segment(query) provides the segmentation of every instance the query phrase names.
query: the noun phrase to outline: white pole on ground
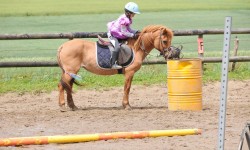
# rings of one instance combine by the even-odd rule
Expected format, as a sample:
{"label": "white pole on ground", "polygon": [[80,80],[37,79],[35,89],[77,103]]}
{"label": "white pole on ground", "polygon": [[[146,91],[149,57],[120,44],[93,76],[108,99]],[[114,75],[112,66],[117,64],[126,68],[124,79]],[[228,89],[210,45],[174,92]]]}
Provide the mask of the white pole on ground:
{"label": "white pole on ground", "polygon": [[225,20],[224,36],[223,51],[222,65],[221,84],[221,90],[220,103],[219,122],[218,146],[218,150],[224,150],[225,132],[226,114],[226,108],[227,96],[228,78],[228,73],[229,59],[230,41],[231,35],[231,31],[232,17],[226,17]]}

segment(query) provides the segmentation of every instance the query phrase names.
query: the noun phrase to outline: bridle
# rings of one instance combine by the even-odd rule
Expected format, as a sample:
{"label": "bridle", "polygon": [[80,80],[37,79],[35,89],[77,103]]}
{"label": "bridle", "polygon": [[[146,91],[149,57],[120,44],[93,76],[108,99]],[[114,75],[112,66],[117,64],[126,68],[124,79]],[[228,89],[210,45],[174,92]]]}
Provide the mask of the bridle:
{"label": "bridle", "polygon": [[[163,48],[162,51],[158,50],[161,52],[162,52],[164,58],[166,59],[165,56],[166,58],[166,53],[170,52],[169,51],[169,48],[165,48],[163,47],[164,42],[161,37],[162,36],[162,32],[163,32],[161,29],[160,33],[160,37],[159,38],[160,42],[159,43],[159,47],[163,46],[162,47]],[[168,42],[168,41],[167,40],[167,42]]]}
{"label": "bridle", "polygon": [[[169,52],[170,49],[168,48],[164,48],[164,42],[162,38],[161,38],[163,34],[163,31],[161,30],[160,29],[159,42],[160,40],[159,44],[159,48],[162,47],[162,50],[157,49],[158,48],[156,48],[159,52],[160,51],[160,52],[165,58],[165,54]],[[147,55],[150,53],[148,52],[147,52],[144,45],[144,41],[142,40],[140,45],[142,45],[140,47],[142,51],[145,51],[143,52]],[[153,36],[151,36],[151,40],[148,41],[152,44],[154,44],[153,41]],[[152,31],[151,34],[153,34]],[[143,36],[142,34],[141,36]]]}
{"label": "bridle", "polygon": [[[180,55],[182,50],[182,45],[180,48],[172,46],[167,47],[169,48],[164,48],[164,44],[168,44],[169,40],[167,41],[165,41],[161,38],[163,34],[163,30],[160,30],[159,39],[160,43],[159,41],[159,49],[156,48],[159,52],[160,50],[160,55],[164,55],[162,56],[166,59],[164,60],[175,59],[180,59]],[[149,52],[146,51],[144,43],[144,40],[141,40],[141,42],[140,47],[142,51],[143,51],[145,55],[149,55]],[[151,39],[149,40],[148,38],[148,42],[153,45],[154,43],[153,44],[154,38],[153,40],[153,35],[150,35]],[[162,49],[161,51],[160,49],[161,47]],[[153,34],[152,31],[151,34]],[[142,34],[141,36],[143,36]]]}

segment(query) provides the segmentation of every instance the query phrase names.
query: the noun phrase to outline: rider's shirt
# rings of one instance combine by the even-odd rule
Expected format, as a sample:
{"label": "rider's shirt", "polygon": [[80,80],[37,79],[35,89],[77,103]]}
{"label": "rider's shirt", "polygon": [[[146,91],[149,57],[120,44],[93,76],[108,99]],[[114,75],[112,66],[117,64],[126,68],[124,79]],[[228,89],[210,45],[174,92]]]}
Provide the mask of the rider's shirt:
{"label": "rider's shirt", "polygon": [[108,30],[112,35],[114,37],[118,39],[127,39],[129,37],[133,37],[136,31],[136,30],[131,29],[130,26],[132,23],[132,19],[130,19],[124,14],[122,15],[116,20],[112,21],[107,24]]}

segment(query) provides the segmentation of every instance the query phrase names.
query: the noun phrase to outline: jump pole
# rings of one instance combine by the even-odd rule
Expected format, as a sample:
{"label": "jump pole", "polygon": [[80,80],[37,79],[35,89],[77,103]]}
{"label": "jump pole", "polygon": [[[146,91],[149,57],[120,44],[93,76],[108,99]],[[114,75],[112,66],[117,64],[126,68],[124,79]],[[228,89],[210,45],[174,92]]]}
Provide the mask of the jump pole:
{"label": "jump pole", "polygon": [[0,139],[0,146],[9,146],[28,145],[38,145],[54,143],[62,144],[65,143],[75,143],[80,142],[97,141],[101,140],[120,139],[129,139],[144,138],[148,137],[175,136],[196,135],[201,134],[201,129],[182,129],[178,130],[161,130],[141,131],[123,132],[103,133],[90,134],[72,135],[68,135],[62,136],[64,135],[52,136],[46,136],[26,137],[6,138]]}

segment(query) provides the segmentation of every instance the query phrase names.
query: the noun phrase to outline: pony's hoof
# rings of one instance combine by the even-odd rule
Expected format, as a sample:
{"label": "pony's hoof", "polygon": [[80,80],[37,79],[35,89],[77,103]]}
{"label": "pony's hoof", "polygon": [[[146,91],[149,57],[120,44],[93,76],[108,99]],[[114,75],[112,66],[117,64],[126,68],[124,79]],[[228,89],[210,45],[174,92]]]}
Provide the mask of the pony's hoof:
{"label": "pony's hoof", "polygon": [[123,107],[125,108],[123,109],[128,110],[132,110],[132,107],[129,105],[127,105]]}
{"label": "pony's hoof", "polygon": [[73,110],[71,111],[75,111],[79,110],[79,108],[75,106],[69,109]]}
{"label": "pony's hoof", "polygon": [[63,105],[64,106],[60,106],[60,111],[62,112],[66,112],[67,110],[65,106]]}

